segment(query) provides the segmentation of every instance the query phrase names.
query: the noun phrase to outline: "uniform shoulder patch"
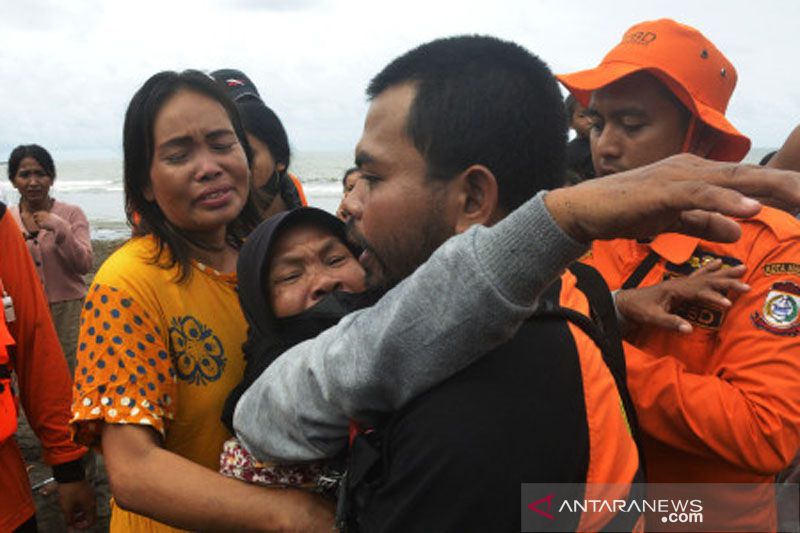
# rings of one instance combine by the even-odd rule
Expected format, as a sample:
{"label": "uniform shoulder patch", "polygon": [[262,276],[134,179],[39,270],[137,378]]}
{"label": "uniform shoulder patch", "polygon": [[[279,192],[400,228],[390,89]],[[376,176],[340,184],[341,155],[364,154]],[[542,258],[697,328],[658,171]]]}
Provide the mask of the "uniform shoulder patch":
{"label": "uniform shoulder patch", "polygon": [[752,323],[758,328],[780,336],[797,336],[800,331],[800,286],[790,281],[781,281],[773,284],[765,299],[763,307],[761,312],[755,311],[751,316]]}

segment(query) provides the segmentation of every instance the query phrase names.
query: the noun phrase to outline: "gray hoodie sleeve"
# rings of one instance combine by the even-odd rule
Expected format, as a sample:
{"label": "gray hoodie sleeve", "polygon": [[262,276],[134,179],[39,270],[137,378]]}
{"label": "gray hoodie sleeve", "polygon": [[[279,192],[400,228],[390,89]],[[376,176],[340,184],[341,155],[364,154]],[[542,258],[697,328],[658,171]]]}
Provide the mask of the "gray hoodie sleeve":
{"label": "gray hoodie sleeve", "polygon": [[375,422],[381,415],[395,411],[411,399],[472,363],[477,358],[511,338],[533,310],[537,295],[587,249],[567,236],[550,217],[541,193],[492,227],[477,226],[448,240],[413,274],[386,294],[375,306],[349,314],[336,326],[282,354],[242,396],[235,410],[234,425],[238,437],[257,458],[284,461],[307,461],[333,456],[346,446],[349,421]]}

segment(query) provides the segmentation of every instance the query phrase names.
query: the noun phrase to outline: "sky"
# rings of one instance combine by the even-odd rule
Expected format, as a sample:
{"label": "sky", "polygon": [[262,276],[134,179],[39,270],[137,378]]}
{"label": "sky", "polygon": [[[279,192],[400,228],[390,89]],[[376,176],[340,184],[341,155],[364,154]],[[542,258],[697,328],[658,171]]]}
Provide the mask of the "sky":
{"label": "sky", "polygon": [[237,68],[246,72],[285,124],[294,151],[350,151],[358,140],[368,104],[363,92],[371,77],[392,59],[419,44],[440,37],[473,33],[492,35],[517,42],[544,59],[556,73],[594,67],[633,23],[667,16],[698,28],[722,50],[738,69],[739,82],[727,112],[732,123],[752,138],[754,146],[778,146],[800,120],[800,76],[796,53],[800,46],[800,3],[795,0],[669,0],[518,0],[410,0],[386,2],[373,0],[0,0],[0,161],[18,144],[36,142],[50,149],[56,159],[120,157],[124,111],[131,97],[150,75],[162,70]]}

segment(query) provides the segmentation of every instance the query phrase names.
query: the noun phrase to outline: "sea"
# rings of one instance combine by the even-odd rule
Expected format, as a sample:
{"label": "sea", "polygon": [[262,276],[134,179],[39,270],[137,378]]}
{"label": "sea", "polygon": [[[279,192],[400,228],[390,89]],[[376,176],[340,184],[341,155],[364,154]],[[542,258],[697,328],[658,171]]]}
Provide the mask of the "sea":
{"label": "sea", "polygon": [[[86,214],[90,224],[92,239],[103,240],[126,238],[130,236],[130,230],[125,219],[123,192],[123,164],[121,159],[56,160],[57,178],[51,190],[51,196],[64,202],[80,206]],[[310,152],[293,154],[290,171],[301,179],[309,204],[335,214],[342,195],[342,177],[345,170],[353,165],[353,151],[341,152]],[[5,162],[0,164],[0,200],[7,204],[16,204],[20,197],[6,177],[7,171]]]}
{"label": "sea", "polygon": [[[51,191],[52,196],[62,201],[80,206],[85,212],[90,223],[92,239],[100,240],[122,239],[131,235],[125,219],[123,196],[122,165],[121,159],[56,160],[57,178]],[[310,205],[334,213],[339,204],[342,193],[341,179],[345,170],[353,165],[353,151],[335,152],[296,152],[293,156],[290,171],[300,178]],[[20,197],[7,179],[0,179],[0,201],[15,205]],[[744,160],[749,163],[755,163],[775,148],[762,147],[753,149]],[[7,174],[5,163],[0,163],[0,174]]]}

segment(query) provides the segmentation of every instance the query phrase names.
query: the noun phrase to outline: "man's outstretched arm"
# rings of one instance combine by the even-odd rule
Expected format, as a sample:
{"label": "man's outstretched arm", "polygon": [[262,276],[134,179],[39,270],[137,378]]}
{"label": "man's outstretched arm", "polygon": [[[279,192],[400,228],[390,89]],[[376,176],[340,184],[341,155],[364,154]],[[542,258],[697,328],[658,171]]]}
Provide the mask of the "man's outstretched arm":
{"label": "man's outstretched arm", "polygon": [[[289,350],[279,357],[241,397],[233,420],[238,436],[256,457],[289,460],[309,460],[332,455],[344,448],[350,419],[374,423],[379,415],[394,411],[410,399],[471,363],[486,351],[510,338],[531,312],[537,295],[571,262],[585,252],[586,247],[575,242],[556,226],[545,208],[540,193],[525,210],[519,210],[492,228],[476,227],[446,242],[412,275],[386,294],[375,306],[347,315],[337,326]],[[493,263],[516,263],[516,270],[526,270],[526,276],[515,276],[511,269],[497,269]],[[509,231],[516,227],[525,231]]]}
{"label": "man's outstretched arm", "polygon": [[240,440],[258,457],[290,461],[310,460],[333,455],[345,446],[349,419],[370,423],[463,368],[488,351],[509,339],[531,312],[537,295],[586,249],[577,242],[616,237],[645,238],[666,231],[678,231],[717,240],[735,241],[741,232],[735,222],[715,213],[741,217],[753,216],[761,206],[735,190],[760,198],[781,197],[800,205],[800,174],[713,163],[690,156],[678,156],[650,166],[537,196],[491,228],[476,227],[447,241],[424,265],[372,307],[352,314],[319,336],[296,346],[279,357],[240,399],[233,422]]}

